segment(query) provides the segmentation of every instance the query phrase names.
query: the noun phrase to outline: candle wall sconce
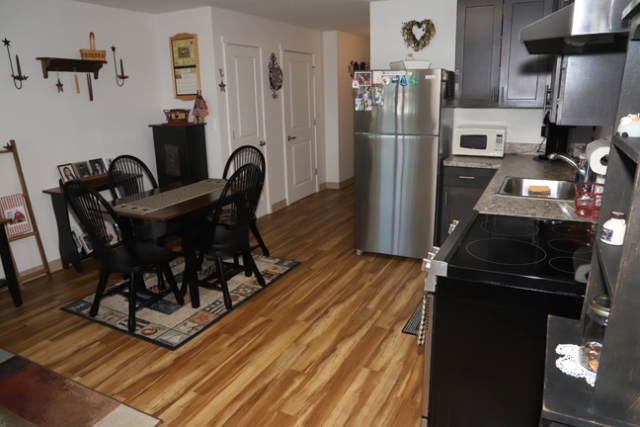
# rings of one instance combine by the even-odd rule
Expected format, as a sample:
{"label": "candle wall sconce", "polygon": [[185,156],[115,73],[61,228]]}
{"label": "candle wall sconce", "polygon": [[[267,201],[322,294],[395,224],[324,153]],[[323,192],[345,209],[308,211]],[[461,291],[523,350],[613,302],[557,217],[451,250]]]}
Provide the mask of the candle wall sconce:
{"label": "candle wall sconce", "polygon": [[111,49],[113,53],[114,63],[114,68],[116,76],[116,82],[118,86],[122,87],[125,83],[125,79],[129,78],[130,77],[124,74],[123,63],[122,59],[120,59],[120,74],[118,74],[118,72],[116,62],[116,47],[112,45]]}
{"label": "candle wall sconce", "polygon": [[[22,82],[29,77],[22,74],[18,55],[16,53],[16,58],[17,74],[14,73],[14,70],[10,52],[10,41],[5,38],[3,42],[7,49],[10,61],[11,71],[11,76],[14,80],[14,86],[18,89],[22,89]],[[18,82],[20,82],[18,86]]]}

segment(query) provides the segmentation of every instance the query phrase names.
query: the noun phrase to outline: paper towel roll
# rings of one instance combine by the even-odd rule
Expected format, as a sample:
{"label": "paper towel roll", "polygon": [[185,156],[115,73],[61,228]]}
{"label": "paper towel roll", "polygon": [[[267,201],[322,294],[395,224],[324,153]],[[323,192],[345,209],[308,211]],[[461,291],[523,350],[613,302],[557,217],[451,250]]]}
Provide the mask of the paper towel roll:
{"label": "paper towel roll", "polygon": [[603,158],[609,155],[610,149],[610,142],[605,139],[600,139],[592,142],[587,145],[586,151],[587,157],[591,170],[595,173],[601,175],[606,175],[607,169],[607,165],[602,163]]}

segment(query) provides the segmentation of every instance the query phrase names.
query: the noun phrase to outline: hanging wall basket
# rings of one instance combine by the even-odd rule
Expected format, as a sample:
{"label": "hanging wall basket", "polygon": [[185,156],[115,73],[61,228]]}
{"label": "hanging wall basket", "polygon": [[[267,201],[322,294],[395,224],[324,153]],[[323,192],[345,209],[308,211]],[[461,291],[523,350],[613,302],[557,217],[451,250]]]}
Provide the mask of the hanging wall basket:
{"label": "hanging wall basket", "polygon": [[[406,46],[411,48],[417,52],[421,50],[428,45],[430,41],[434,36],[436,32],[435,27],[432,21],[428,19],[419,22],[414,20],[403,23],[402,30],[402,35]],[[414,30],[416,27],[423,30],[424,34],[419,39],[415,37]]]}

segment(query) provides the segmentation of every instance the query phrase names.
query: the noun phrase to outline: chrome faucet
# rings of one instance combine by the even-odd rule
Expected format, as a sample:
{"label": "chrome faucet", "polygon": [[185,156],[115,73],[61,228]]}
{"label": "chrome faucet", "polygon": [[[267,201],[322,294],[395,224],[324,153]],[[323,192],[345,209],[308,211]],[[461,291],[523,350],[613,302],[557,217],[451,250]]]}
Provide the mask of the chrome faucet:
{"label": "chrome faucet", "polygon": [[552,153],[547,156],[548,160],[553,160],[558,159],[563,161],[569,164],[574,167],[584,181],[588,180],[587,173],[587,166],[582,166],[577,163],[571,158],[562,154],[558,153]]}

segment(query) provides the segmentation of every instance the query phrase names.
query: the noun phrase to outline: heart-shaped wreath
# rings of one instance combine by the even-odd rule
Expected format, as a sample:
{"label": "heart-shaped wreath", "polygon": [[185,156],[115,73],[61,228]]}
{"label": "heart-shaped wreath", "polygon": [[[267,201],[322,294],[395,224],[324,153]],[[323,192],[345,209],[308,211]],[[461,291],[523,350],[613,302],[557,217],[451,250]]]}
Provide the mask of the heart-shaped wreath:
{"label": "heart-shaped wreath", "polygon": [[[435,27],[432,21],[428,19],[419,22],[414,20],[403,23],[402,30],[403,38],[407,47],[411,47],[416,52],[421,50],[428,45],[435,34]],[[413,31],[415,26],[416,27],[423,30],[424,34],[418,40]]]}

